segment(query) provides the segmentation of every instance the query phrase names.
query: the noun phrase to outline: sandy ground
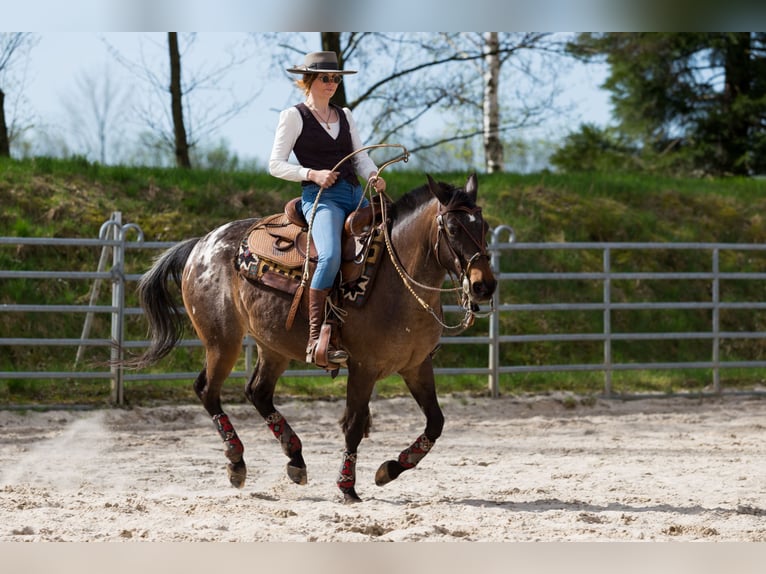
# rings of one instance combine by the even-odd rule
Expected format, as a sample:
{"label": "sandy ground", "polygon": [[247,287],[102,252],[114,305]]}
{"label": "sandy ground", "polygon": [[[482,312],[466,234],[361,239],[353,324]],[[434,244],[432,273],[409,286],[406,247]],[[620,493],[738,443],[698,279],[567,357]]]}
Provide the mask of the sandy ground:
{"label": "sandy ground", "polygon": [[310,482],[303,487],[291,483],[284,473],[286,459],[254,408],[238,405],[227,409],[244,443],[250,477],[242,490],[229,487],[221,441],[201,406],[138,408],[129,410],[25,412],[0,411],[0,541],[189,541],[670,541],[766,541],[766,400],[762,397],[680,398],[585,402],[558,396],[496,399],[450,396],[441,399],[447,421],[442,438],[419,466],[383,488],[374,485],[374,473],[382,461],[393,458],[422,432],[424,420],[411,398],[379,400],[372,403],[373,430],[360,446],[356,488],[364,503],[344,506],[335,484],[343,443],[337,420],[344,410],[341,402],[283,401],[279,407],[303,441]]}

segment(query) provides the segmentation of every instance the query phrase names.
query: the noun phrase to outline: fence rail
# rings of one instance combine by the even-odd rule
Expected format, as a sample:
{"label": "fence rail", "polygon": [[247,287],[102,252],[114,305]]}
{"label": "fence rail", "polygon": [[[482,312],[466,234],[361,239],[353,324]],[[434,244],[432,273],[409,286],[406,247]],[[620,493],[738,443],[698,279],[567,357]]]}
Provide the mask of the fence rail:
{"label": "fence rail", "polygon": [[[443,344],[480,344],[488,347],[487,367],[436,368],[436,375],[486,375],[491,396],[498,396],[501,375],[536,372],[589,371],[604,373],[604,394],[612,394],[612,374],[617,371],[642,370],[711,369],[714,393],[721,393],[720,370],[730,368],[764,368],[766,361],[724,361],[720,359],[721,342],[725,340],[766,338],[765,332],[723,331],[720,327],[720,311],[725,310],[766,310],[766,301],[721,301],[720,284],[725,280],[764,281],[765,272],[725,272],[720,270],[721,252],[766,252],[766,245],[719,243],[517,243],[510,227],[502,225],[493,230],[489,250],[500,286],[496,291],[487,335],[443,337]],[[141,309],[124,305],[126,284],[137,281],[141,275],[124,273],[126,252],[135,249],[168,249],[174,242],[145,242],[141,228],[133,223],[123,224],[120,212],[115,212],[101,228],[98,239],[75,239],[0,237],[0,245],[87,246],[102,249],[97,272],[25,270],[0,270],[0,279],[72,279],[93,281],[90,304],[1,304],[0,312],[86,313],[82,336],[78,338],[36,338],[0,337],[0,348],[11,346],[70,346],[78,348],[78,360],[85,347],[110,347],[112,359],[120,359],[122,349],[147,347],[148,340],[125,340],[124,329],[125,316],[143,313]],[[603,360],[599,363],[547,365],[501,365],[501,345],[536,342],[582,342],[597,342],[603,344]],[[598,333],[501,334],[501,315],[522,312],[571,311],[602,312],[604,329]],[[629,310],[709,310],[710,331],[635,333],[613,332],[613,312]],[[613,359],[613,342],[632,340],[710,340],[710,360],[686,362],[619,363]],[[596,281],[602,284],[600,302],[503,303],[500,298],[503,284],[525,281],[566,281]],[[601,251],[602,270],[593,272],[500,272],[501,255],[532,251]],[[618,302],[612,300],[614,281],[636,281],[653,280],[706,281],[710,286],[710,301]],[[710,271],[621,272],[613,270],[614,251],[650,252],[655,250],[710,251]],[[116,366],[101,372],[80,370],[60,371],[0,371],[0,379],[44,379],[73,378],[110,380],[112,402],[123,404],[125,381],[194,379],[197,372],[184,372],[149,374],[129,373]],[[111,338],[89,338],[90,320],[98,313],[111,315]],[[232,373],[233,377],[246,377],[253,370],[254,342],[249,336],[244,339],[245,370]],[[96,305],[101,282],[111,283],[112,305]],[[285,376],[317,376],[317,369],[287,370]],[[178,345],[183,347],[201,347],[198,339],[184,339]],[[446,306],[447,311],[457,311],[456,307]],[[111,267],[108,262],[109,251],[112,255]],[[134,233],[136,240],[127,240]]]}

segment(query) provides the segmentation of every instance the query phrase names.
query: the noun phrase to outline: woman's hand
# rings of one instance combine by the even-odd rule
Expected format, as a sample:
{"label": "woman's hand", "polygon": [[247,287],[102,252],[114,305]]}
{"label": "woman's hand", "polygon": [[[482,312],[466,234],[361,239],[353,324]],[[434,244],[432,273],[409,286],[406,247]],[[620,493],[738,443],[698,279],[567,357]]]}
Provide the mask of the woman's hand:
{"label": "woman's hand", "polygon": [[315,170],[311,169],[308,174],[309,180],[318,185],[323,189],[328,188],[335,184],[340,172],[328,170]]}
{"label": "woman's hand", "polygon": [[386,183],[383,178],[378,176],[376,172],[373,172],[368,179],[369,182],[374,188],[378,193],[382,192],[386,190]]}

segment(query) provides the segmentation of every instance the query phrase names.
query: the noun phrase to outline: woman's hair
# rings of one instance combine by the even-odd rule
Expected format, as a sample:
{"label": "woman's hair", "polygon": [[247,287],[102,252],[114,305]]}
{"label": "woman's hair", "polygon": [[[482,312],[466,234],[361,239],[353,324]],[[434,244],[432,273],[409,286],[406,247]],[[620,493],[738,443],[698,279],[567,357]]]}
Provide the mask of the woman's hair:
{"label": "woman's hair", "polygon": [[308,74],[303,74],[301,78],[295,81],[296,86],[303,91],[305,95],[309,94],[311,86],[318,76],[312,73],[306,73]]}

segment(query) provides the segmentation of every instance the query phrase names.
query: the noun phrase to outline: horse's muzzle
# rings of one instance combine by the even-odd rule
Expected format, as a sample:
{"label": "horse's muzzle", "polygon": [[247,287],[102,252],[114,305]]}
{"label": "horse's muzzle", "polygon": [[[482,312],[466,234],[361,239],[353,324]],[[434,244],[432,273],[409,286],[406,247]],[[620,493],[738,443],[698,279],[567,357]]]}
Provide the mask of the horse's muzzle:
{"label": "horse's muzzle", "polygon": [[470,267],[469,271],[464,281],[463,289],[471,302],[478,303],[482,303],[491,299],[497,286],[497,282],[487,260],[483,258]]}

